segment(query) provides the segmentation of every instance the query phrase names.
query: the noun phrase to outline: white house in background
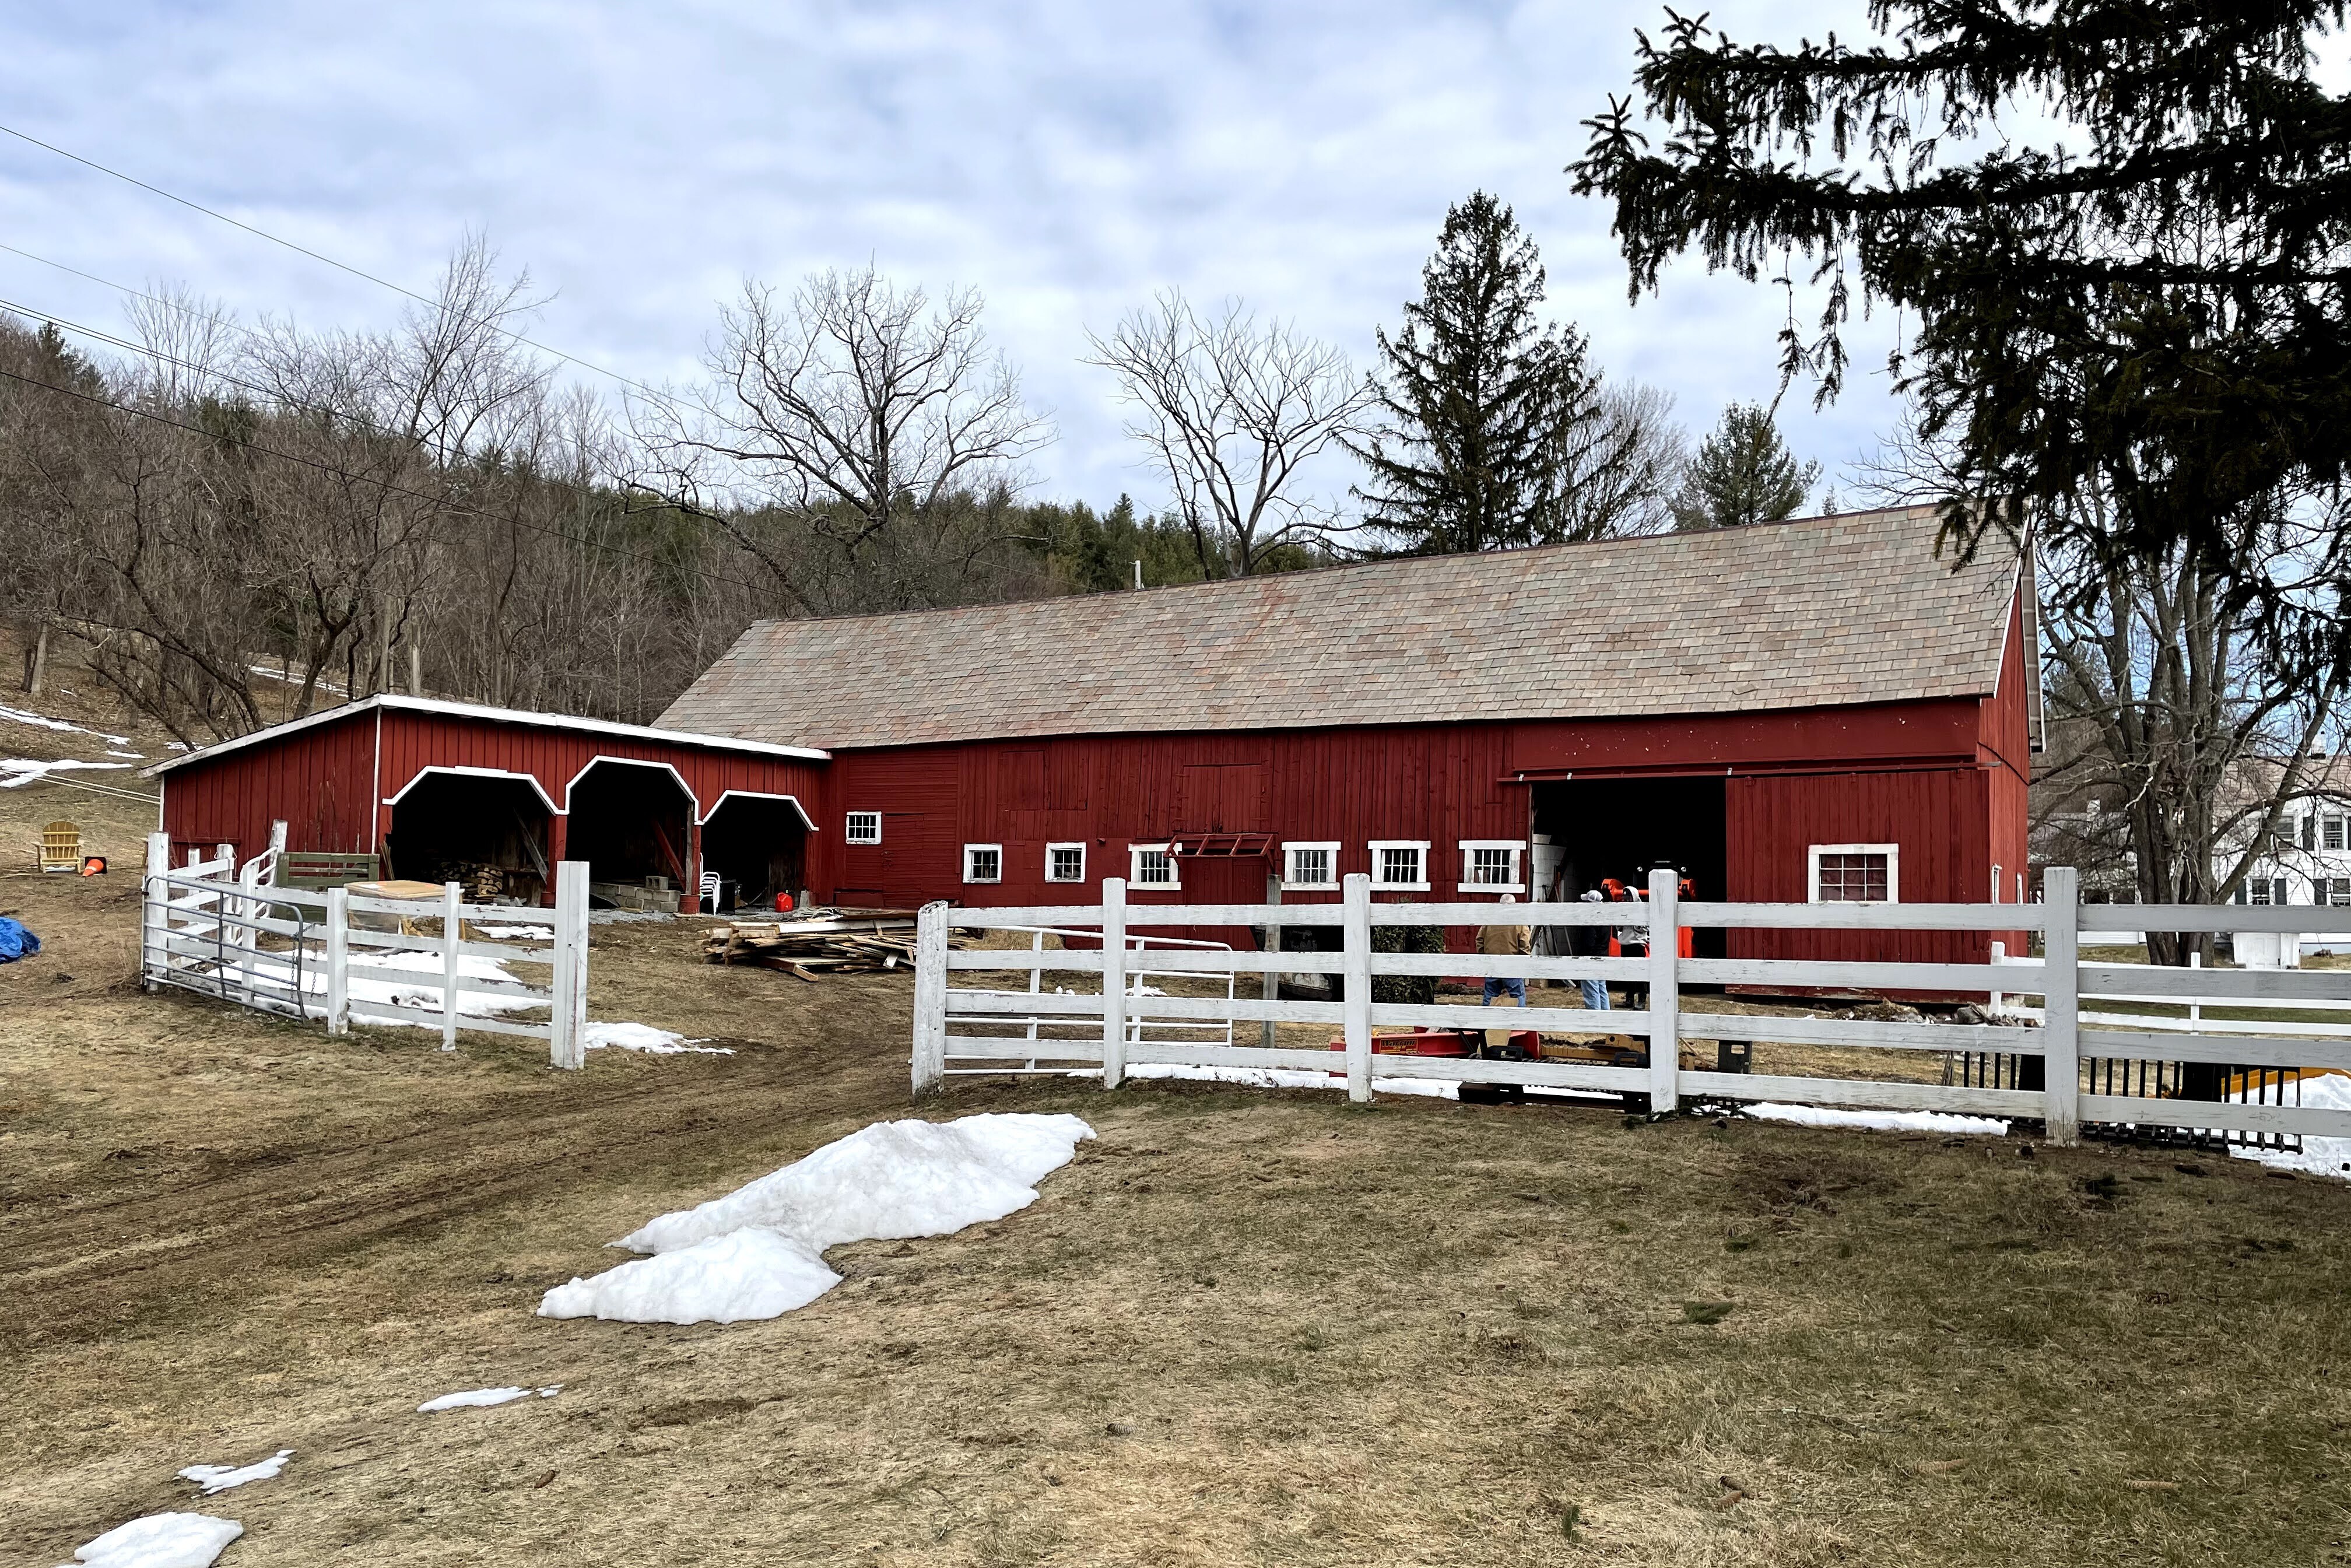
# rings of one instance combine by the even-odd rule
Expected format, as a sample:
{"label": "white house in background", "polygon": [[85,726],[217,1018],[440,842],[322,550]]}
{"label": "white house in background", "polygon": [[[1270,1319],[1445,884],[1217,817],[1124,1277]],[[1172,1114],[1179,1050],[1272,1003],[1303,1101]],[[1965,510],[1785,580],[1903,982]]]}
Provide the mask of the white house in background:
{"label": "white house in background", "polygon": [[[2351,795],[2320,797],[2290,805],[2231,902],[2249,905],[2307,905],[2351,910]],[[2351,912],[2341,915],[2314,915],[2314,929],[2301,936],[2297,951],[2286,950],[2287,938],[2260,933],[2239,933],[2235,939],[2239,962],[2296,967],[2302,953],[2351,951]],[[2216,863],[2216,874],[2224,874],[2236,857],[2226,851]],[[2343,773],[2346,762],[2338,758],[2333,772]]]}

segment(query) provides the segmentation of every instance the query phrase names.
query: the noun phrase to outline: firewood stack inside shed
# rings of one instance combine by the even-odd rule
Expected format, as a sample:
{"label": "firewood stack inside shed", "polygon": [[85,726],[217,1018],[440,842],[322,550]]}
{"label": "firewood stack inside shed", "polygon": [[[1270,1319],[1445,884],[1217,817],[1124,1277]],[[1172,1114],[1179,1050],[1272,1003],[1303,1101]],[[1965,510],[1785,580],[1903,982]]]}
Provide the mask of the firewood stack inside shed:
{"label": "firewood stack inside shed", "polygon": [[[859,909],[812,912],[805,918],[778,922],[732,922],[713,928],[705,938],[707,962],[725,965],[752,965],[785,970],[813,983],[824,972],[873,971],[914,966],[915,952],[914,910]],[[950,934],[950,946],[967,946],[968,938]]]}

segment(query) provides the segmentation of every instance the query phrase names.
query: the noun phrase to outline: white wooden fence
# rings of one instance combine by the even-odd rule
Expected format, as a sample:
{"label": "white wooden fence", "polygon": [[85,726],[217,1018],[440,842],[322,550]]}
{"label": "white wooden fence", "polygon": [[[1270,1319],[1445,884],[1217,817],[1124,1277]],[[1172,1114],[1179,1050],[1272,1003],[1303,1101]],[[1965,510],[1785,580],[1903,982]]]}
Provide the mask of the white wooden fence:
{"label": "white wooden fence", "polygon": [[[586,862],[564,862],[558,868],[554,910],[465,904],[460,884],[451,882],[432,900],[400,900],[358,896],[342,887],[316,892],[273,885],[274,852],[238,867],[230,846],[172,869],[167,835],[150,836],[142,913],[141,978],[149,988],[169,985],[289,1018],[322,1020],[330,1034],[346,1034],[353,1022],[420,1024],[439,1028],[444,1049],[454,1050],[460,1029],[547,1039],[553,1066],[575,1070],[583,1063],[588,954]],[[514,966],[545,967],[546,982],[535,985],[507,972]],[[497,929],[496,941],[467,931],[467,922]]]}
{"label": "white wooden fence", "polygon": [[[919,915],[912,1080],[918,1094],[940,1086],[947,1060],[1098,1063],[1105,1087],[1118,1087],[1131,1067],[1146,1063],[1329,1071],[1343,1065],[1351,1096],[1367,1101],[1383,1078],[1438,1079],[1647,1096],[1653,1113],[1672,1113],[1686,1100],[1763,1101],[2042,1120],[2052,1142],[2074,1143],[2083,1123],[2351,1138],[2351,1113],[2283,1104],[2196,1102],[2089,1092],[2083,1059],[2189,1061],[2240,1067],[2351,1070],[2351,1037],[2259,1039],[2234,1032],[2082,1027],[2081,997],[2126,994],[2268,1008],[2351,1000],[2351,971],[2163,970],[2079,962],[2083,934],[2147,927],[2189,931],[2279,927],[2306,913],[2234,906],[2081,906],[2073,869],[2050,868],[2039,904],[1681,904],[1671,873],[1656,873],[1646,907],[1650,955],[1617,958],[1374,952],[1374,925],[1623,925],[1623,904],[1373,904],[1368,877],[1347,876],[1338,905],[1128,905],[1123,880],[1105,879],[1101,905],[990,909],[927,905]],[[1985,1087],[1885,1079],[1736,1073],[1682,1067],[1685,1039],[2041,1057],[2045,1088]],[[1992,964],[1678,957],[1679,926],[1798,930],[2040,931],[2045,956]],[[1209,976],[1307,972],[1344,977],[1341,1001],[1135,996],[1125,981],[1130,932],[1141,927],[1338,926],[1339,952],[1169,951],[1150,956],[1154,970]],[[1683,985],[1738,986],[1770,992],[1930,993],[1987,998],[1994,992],[2041,996],[2042,1028],[1683,1011]],[[1481,1030],[1504,1025],[1557,1032],[1631,1034],[1647,1040],[1647,1066],[1390,1055],[1373,1050],[1379,1026]],[[1387,1004],[1370,999],[1374,976],[1484,976],[1646,985],[1646,1006],[1602,1013],[1557,1006],[1500,1011],[1468,1003]],[[1343,1030],[1343,1056],[1324,1051],[1179,1043],[1135,1035],[1132,1019],[1331,1024]],[[1013,931],[1043,926],[1094,933],[1098,949],[949,949],[949,930]],[[1099,978],[1099,993],[1001,992],[957,986],[956,975],[989,971],[1057,972]],[[1039,1018],[1063,1025],[1048,1053],[1020,1028]],[[1004,1018],[1003,1032],[980,1032],[990,1015]]]}

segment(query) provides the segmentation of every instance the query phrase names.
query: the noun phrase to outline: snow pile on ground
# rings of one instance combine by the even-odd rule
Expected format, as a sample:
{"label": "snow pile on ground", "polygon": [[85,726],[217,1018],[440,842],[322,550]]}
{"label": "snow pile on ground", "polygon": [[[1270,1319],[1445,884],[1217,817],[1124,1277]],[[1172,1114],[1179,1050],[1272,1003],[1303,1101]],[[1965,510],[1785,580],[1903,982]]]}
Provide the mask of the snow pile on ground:
{"label": "snow pile on ground", "polygon": [[[1329,1072],[1298,1070],[1182,1064],[1134,1064],[1124,1070],[1129,1079],[1165,1079],[1225,1082],[1253,1088],[1344,1090],[1347,1085],[1343,1068]],[[1458,1099],[1459,1083],[1452,1081],[1381,1076],[1374,1079],[1374,1092]],[[1080,1077],[1100,1077],[1096,1069],[1071,1073]]]}
{"label": "snow pile on ground", "polygon": [[93,730],[64,720],[53,718],[0,704],[0,719],[56,731],[96,736],[118,747],[127,747],[130,737]]}
{"label": "snow pile on ground", "polygon": [[732,1049],[710,1046],[699,1040],[687,1040],[679,1033],[633,1022],[590,1022],[586,1025],[583,1039],[583,1051],[611,1047],[645,1053],[663,1054],[690,1053],[733,1054]]}
{"label": "snow pile on ground", "polygon": [[541,1397],[552,1397],[560,1391],[562,1384],[535,1389],[520,1386],[507,1386],[455,1392],[428,1400],[417,1406],[417,1413],[432,1413],[458,1408],[488,1407],[528,1397],[535,1393]]}
{"label": "snow pile on ground", "polygon": [[[2304,1135],[2298,1152],[2232,1145],[2230,1152],[2238,1157],[2252,1159],[2273,1167],[2351,1179],[2351,1139]],[[2351,1078],[2338,1073],[2322,1073],[2300,1079],[2300,1104],[2303,1108],[2351,1112]]]}
{"label": "snow pile on ground", "polygon": [[2010,1125],[2006,1120],[1941,1113],[1853,1110],[1771,1103],[1757,1103],[1742,1107],[1746,1116],[1812,1126],[1848,1129],[1905,1131],[2004,1136]]}
{"label": "snow pile on ground", "polygon": [[479,935],[492,939],[522,938],[549,941],[552,939],[552,925],[517,924],[476,924],[474,928]]}
{"label": "snow pile on ground", "polygon": [[244,1533],[243,1524],[196,1513],[166,1512],[139,1518],[103,1534],[76,1549],[76,1561],[91,1568],[208,1568],[226,1546]]}
{"label": "snow pile on ground", "polygon": [[178,1478],[200,1483],[204,1495],[210,1496],[254,1481],[273,1479],[278,1475],[287,1460],[293,1457],[295,1450],[283,1448],[270,1458],[239,1468],[208,1465],[193,1465],[177,1471]]}
{"label": "snow pile on ground", "polygon": [[0,789],[17,789],[54,773],[73,770],[120,770],[131,767],[128,762],[106,762],[67,759],[46,761],[28,759],[0,759]]}
{"label": "snow pile on ground", "polygon": [[941,1124],[905,1120],[872,1124],[718,1199],[658,1218],[615,1245],[653,1255],[547,1291],[538,1314],[557,1318],[593,1316],[624,1322],[724,1322],[774,1317],[813,1301],[840,1281],[820,1258],[825,1249],[859,1240],[940,1236],[1011,1214],[1036,1200],[1035,1183],[1072,1159],[1077,1143],[1095,1135],[1083,1121],[1072,1115],[986,1113]]}

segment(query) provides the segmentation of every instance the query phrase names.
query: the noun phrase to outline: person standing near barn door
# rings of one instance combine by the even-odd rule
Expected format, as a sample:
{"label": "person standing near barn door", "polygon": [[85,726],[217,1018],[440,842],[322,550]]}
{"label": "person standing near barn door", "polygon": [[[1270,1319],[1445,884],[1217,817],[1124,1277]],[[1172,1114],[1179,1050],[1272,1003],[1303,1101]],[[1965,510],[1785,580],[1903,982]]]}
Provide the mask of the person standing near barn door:
{"label": "person standing near barn door", "polygon": [[[1609,934],[1606,927],[1590,925],[1578,925],[1567,928],[1569,936],[1568,951],[1571,956],[1581,957],[1598,957],[1606,956]],[[1589,976],[1577,980],[1586,1009],[1608,1010],[1612,1006],[1605,978]],[[1586,890],[1580,896],[1581,902],[1595,904],[1606,902],[1600,890]]]}
{"label": "person standing near barn door", "polygon": [[[1490,956],[1529,956],[1531,951],[1532,930],[1531,926],[1513,925],[1490,925],[1480,927],[1479,952]],[[1483,982],[1483,1005],[1491,1005],[1498,995],[1506,993],[1513,997],[1519,1008],[1527,1006],[1525,977],[1487,976]],[[1506,905],[1517,903],[1515,894],[1502,894],[1499,901]]]}

